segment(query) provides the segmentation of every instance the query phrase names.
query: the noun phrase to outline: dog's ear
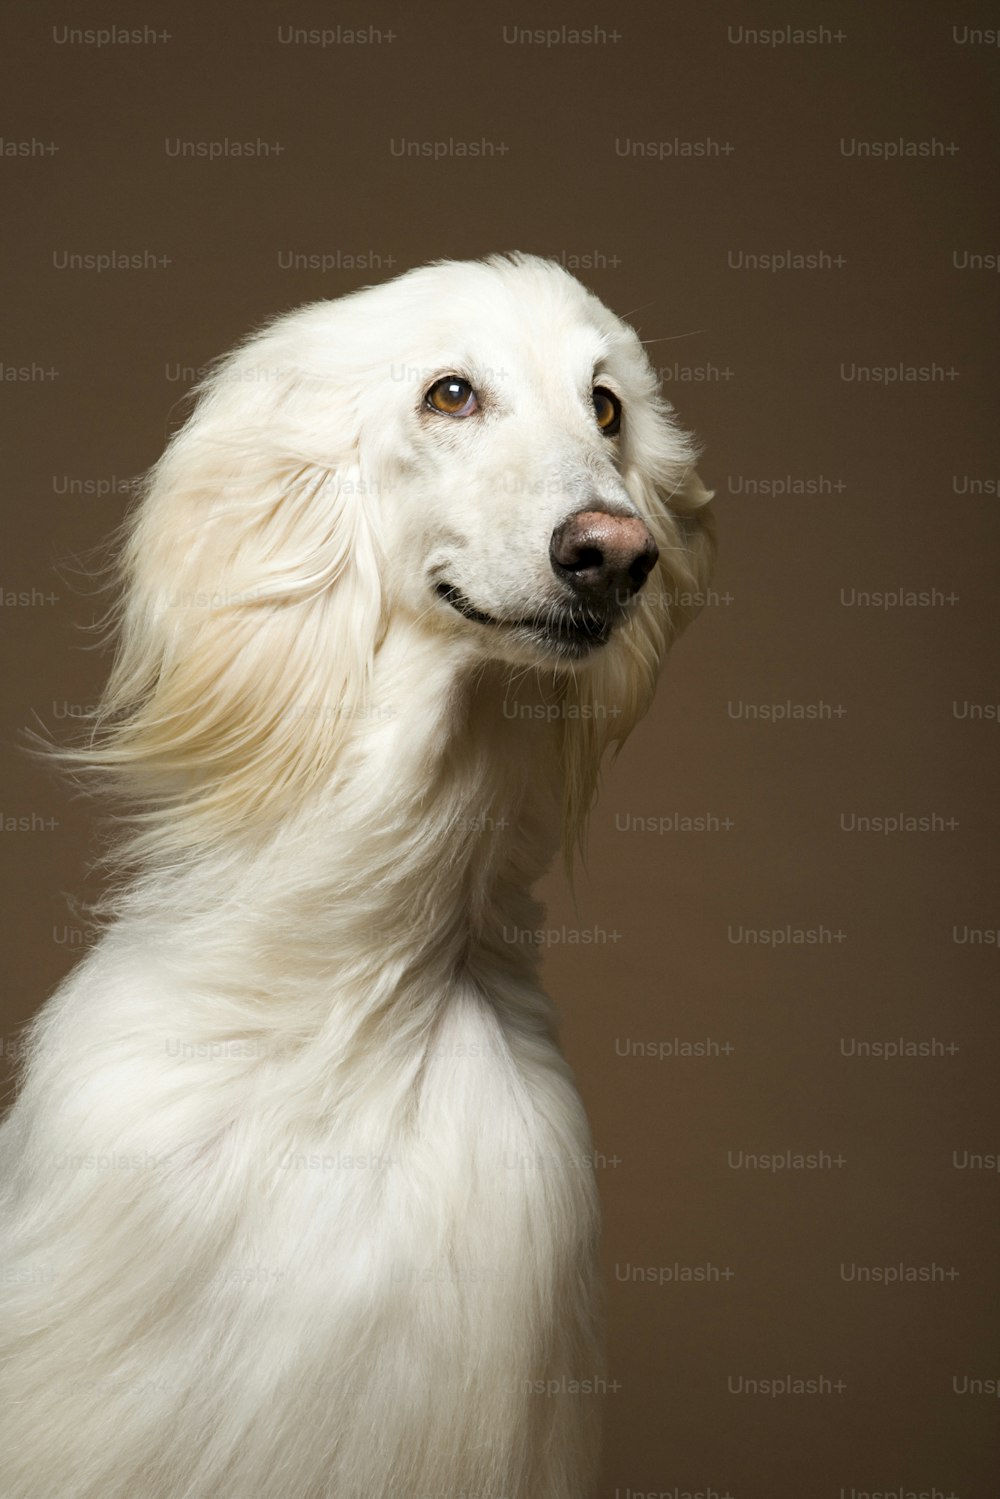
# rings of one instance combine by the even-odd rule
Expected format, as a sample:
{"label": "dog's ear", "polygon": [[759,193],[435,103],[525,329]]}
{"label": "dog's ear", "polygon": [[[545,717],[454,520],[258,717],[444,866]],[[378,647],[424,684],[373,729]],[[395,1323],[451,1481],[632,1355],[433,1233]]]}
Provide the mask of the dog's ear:
{"label": "dog's ear", "polygon": [[706,489],[692,463],[677,486],[667,491],[660,489],[657,494],[659,517],[665,516],[670,524],[662,525],[661,560],[654,586],[666,587],[663,601],[668,615],[668,647],[696,616],[704,605],[716,558],[716,532],[713,514],[709,505],[714,493]]}
{"label": "dog's ear", "polygon": [[566,697],[572,700],[563,724],[562,755],[564,770],[564,848],[569,868],[575,848],[582,848],[587,818],[597,791],[601,763],[608,748],[619,750],[652,701],[661,662],[675,639],[703,607],[715,557],[715,527],[708,503],[713,497],[698,477],[691,448],[668,427],[665,432],[676,439],[672,448],[666,446],[662,463],[634,464],[624,471],[626,486],[657,541],[660,557],[627,621],[614,641],[585,672],[566,686]]}
{"label": "dog's ear", "polygon": [[382,627],[380,573],[372,514],[379,483],[362,462],[349,381],[338,382],[310,358],[309,328],[296,338],[292,315],[221,363],[201,388],[197,406],[155,467],[126,529],[121,552],[117,658],[87,746],[67,757],[76,764],[110,772],[141,813],[137,851],[190,849],[237,829],[252,830],[329,774],[350,718],[365,711],[371,664]]}

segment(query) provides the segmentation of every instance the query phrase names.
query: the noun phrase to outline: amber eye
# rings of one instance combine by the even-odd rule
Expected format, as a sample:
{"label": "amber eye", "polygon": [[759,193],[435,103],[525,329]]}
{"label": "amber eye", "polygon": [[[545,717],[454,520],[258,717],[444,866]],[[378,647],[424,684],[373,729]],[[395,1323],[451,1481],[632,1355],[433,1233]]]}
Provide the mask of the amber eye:
{"label": "amber eye", "polygon": [[426,404],[433,410],[452,417],[466,417],[474,413],[478,408],[478,401],[474,389],[467,380],[453,375],[448,375],[437,381],[428,391],[425,398]]}
{"label": "amber eye", "polygon": [[622,410],[621,403],[610,391],[602,387],[595,387],[591,393],[598,426],[605,435],[615,435],[620,429]]}

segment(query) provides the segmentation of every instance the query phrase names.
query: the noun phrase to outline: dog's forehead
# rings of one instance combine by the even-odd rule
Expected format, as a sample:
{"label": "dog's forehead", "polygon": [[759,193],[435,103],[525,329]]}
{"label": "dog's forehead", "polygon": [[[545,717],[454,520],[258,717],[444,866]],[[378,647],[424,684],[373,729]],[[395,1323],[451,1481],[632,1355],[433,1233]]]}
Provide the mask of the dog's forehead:
{"label": "dog's forehead", "polygon": [[406,296],[408,317],[395,320],[396,330],[405,325],[408,339],[422,346],[409,351],[437,361],[485,370],[508,370],[523,377],[550,377],[558,370],[586,380],[604,357],[629,339],[631,330],[578,281],[554,263],[526,257],[518,261],[451,262],[428,267],[389,286]]}
{"label": "dog's forehead", "polygon": [[591,323],[569,323],[563,319],[547,320],[524,315],[512,319],[507,326],[465,326],[457,332],[457,341],[452,347],[464,352],[463,363],[472,371],[501,384],[508,379],[519,384],[542,388],[569,383],[574,385],[589,381],[608,350],[608,339]]}
{"label": "dog's forehead", "polygon": [[476,384],[515,405],[548,394],[555,396],[576,392],[590,384],[598,372],[609,364],[613,341],[589,320],[579,321],[557,316],[546,318],[532,315],[526,308],[504,319],[479,318],[457,324],[436,347],[435,356],[442,366],[452,365]]}

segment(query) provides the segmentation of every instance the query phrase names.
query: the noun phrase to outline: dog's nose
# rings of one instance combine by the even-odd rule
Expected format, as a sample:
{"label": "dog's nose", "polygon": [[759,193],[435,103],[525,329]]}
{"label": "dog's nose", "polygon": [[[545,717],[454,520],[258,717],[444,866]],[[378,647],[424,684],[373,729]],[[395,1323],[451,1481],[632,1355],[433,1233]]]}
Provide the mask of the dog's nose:
{"label": "dog's nose", "polygon": [[614,515],[602,510],[585,510],[572,515],[554,530],[550,543],[550,560],[555,574],[586,600],[600,604],[615,602],[622,604],[640,590],[658,559],[658,548],[650,531],[639,517]]}

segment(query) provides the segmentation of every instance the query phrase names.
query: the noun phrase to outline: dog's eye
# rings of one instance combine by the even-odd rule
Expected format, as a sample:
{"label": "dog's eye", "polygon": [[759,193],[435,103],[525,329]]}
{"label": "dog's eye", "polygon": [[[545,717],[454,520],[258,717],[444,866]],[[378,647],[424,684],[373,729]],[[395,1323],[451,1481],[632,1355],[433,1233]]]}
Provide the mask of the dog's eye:
{"label": "dog's eye", "polygon": [[465,417],[474,413],[478,408],[478,400],[475,392],[469,381],[450,374],[437,381],[428,391],[425,399],[428,406],[435,411],[454,417]]}
{"label": "dog's eye", "polygon": [[602,387],[595,387],[591,393],[598,426],[605,435],[615,435],[620,428],[622,411],[621,403],[610,391]]}

